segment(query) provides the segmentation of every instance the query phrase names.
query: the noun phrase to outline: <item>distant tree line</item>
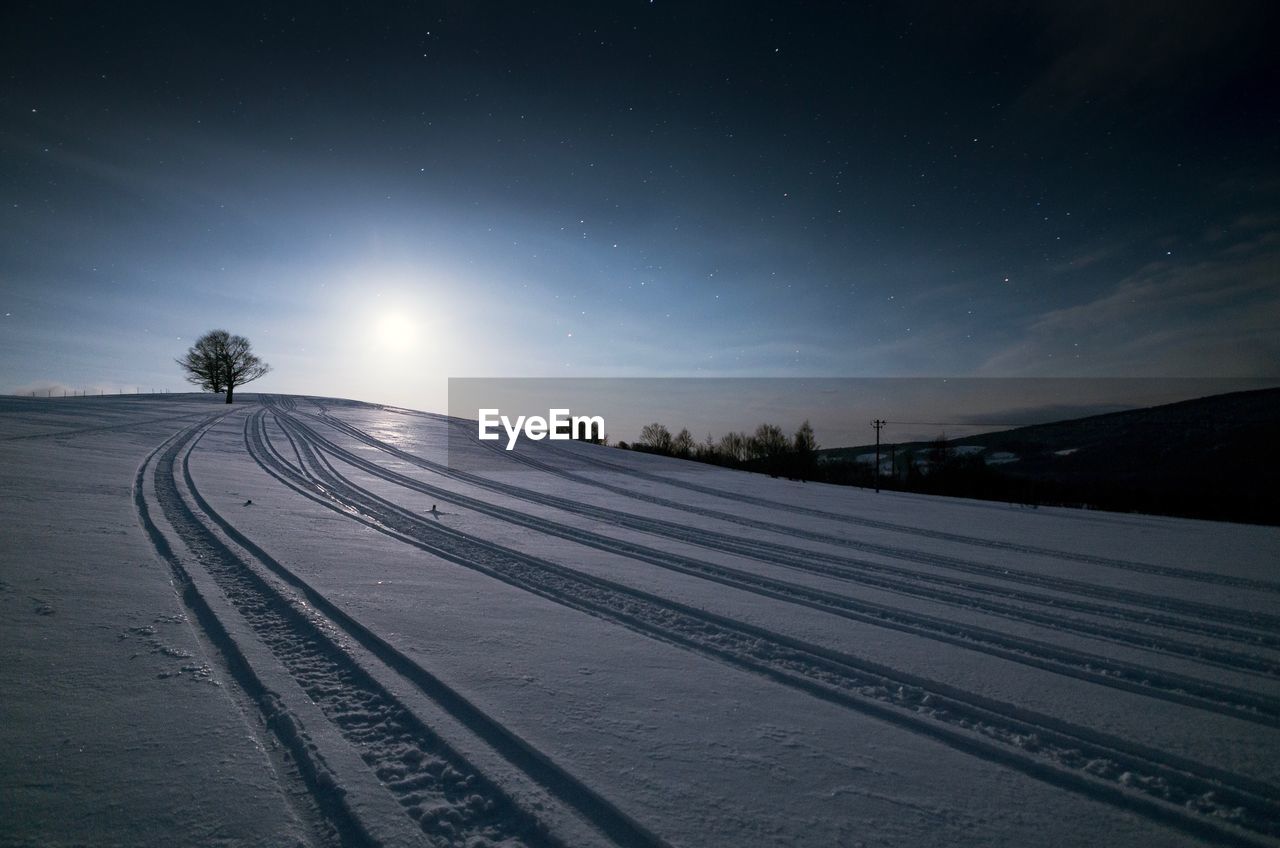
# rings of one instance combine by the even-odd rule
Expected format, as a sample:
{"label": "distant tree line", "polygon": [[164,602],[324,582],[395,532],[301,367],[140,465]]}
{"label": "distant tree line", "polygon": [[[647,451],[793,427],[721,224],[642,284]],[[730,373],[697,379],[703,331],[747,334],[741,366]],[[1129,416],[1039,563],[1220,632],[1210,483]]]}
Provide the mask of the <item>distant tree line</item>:
{"label": "distant tree line", "polygon": [[646,424],[635,443],[618,442],[619,447],[796,479],[888,490],[996,501],[1033,508],[1046,505],[1280,525],[1280,443],[1270,437],[1271,423],[1243,430],[1244,434],[1197,455],[1194,445],[1165,446],[1157,438],[1137,457],[1132,446],[1099,455],[1098,448],[1061,458],[1051,446],[1032,440],[1004,441],[999,448],[1019,458],[1009,465],[989,463],[982,451],[961,451],[943,433],[929,443],[904,446],[882,445],[879,468],[863,448],[858,455],[821,454],[808,420],[790,438],[775,424],[760,424],[752,433],[731,432],[697,442],[686,427],[673,435],[663,423]]}
{"label": "distant tree line", "polygon": [[[1049,456],[1053,451],[1034,442],[1006,443],[1001,447],[1020,456],[1015,465],[989,464],[980,453],[959,453],[943,434],[926,446],[903,449],[882,446],[882,465],[878,483],[880,489],[1004,502],[1027,507],[1056,506],[1280,525],[1280,487],[1275,469],[1280,468],[1280,453],[1263,439],[1245,440],[1247,455],[1233,460],[1219,450],[1210,462],[1170,452],[1142,463],[1138,471],[1121,456],[1100,464],[1096,459],[1085,465]],[[853,459],[820,462],[817,479],[831,483],[869,487],[877,484],[875,464]]]}
{"label": "distant tree line", "polygon": [[829,460],[822,463],[822,479],[826,482],[867,487],[874,486],[887,490],[1003,501],[1032,507],[1055,501],[1054,494],[1043,481],[1018,477],[1004,472],[997,466],[989,465],[980,453],[960,453],[942,433],[926,446],[900,449],[893,445],[882,445],[878,475],[875,463],[850,459]]}
{"label": "distant tree line", "polygon": [[[1171,504],[1158,504],[1129,492],[1069,484],[1065,481],[1012,474],[988,464],[979,453],[958,453],[943,433],[926,446],[900,450],[891,445],[882,446],[880,469],[863,458],[819,458],[819,446],[807,419],[789,439],[782,428],[765,422],[751,433],[730,431],[717,439],[710,435],[698,442],[686,427],[673,435],[665,425],[655,422],[644,427],[635,443],[619,442],[617,447],[794,479],[907,492],[1000,501],[1035,508],[1043,504],[1121,510],[1147,509],[1158,512],[1169,512]],[[1195,511],[1174,508],[1171,514],[1189,514]]]}
{"label": "distant tree line", "polygon": [[665,425],[655,422],[645,425],[638,440],[631,444],[619,442],[618,447],[679,458],[804,480],[817,479],[818,466],[817,457],[818,446],[810,423],[806,419],[790,438],[780,426],[762,423],[751,433],[730,431],[717,439],[709,433],[703,441],[697,441],[686,427],[673,435]]}

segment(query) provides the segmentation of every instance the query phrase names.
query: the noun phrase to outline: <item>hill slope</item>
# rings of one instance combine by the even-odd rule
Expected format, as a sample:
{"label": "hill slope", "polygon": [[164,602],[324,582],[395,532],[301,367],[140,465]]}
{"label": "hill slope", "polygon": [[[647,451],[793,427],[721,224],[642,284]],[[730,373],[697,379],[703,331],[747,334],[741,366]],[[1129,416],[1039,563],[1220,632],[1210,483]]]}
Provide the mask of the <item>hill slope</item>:
{"label": "hill slope", "polygon": [[0,401],[0,796],[0,844],[600,845],[1127,845],[1280,844],[1280,578],[1280,529],[942,499],[794,482],[580,443],[536,443],[513,455],[464,436],[472,425],[442,416],[329,399],[249,396],[229,409],[204,397]]}
{"label": "hill slope", "polygon": [[[1104,508],[1264,523],[1280,523],[1280,396],[1280,388],[1212,396],[1163,406],[1112,413],[970,436],[948,441],[953,456],[980,458],[1009,479],[1039,483],[1040,500],[1100,506]],[[922,465],[936,459],[934,443],[916,442],[892,446],[904,458],[898,469],[901,474],[912,456]],[[827,461],[865,459],[873,445],[822,451]]]}

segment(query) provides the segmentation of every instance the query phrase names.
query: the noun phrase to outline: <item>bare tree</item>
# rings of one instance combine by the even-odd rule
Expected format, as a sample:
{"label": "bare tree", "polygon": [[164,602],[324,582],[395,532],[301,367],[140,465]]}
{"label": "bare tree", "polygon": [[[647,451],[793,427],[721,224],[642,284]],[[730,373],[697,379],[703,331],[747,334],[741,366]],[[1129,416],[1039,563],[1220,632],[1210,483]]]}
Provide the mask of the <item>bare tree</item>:
{"label": "bare tree", "polygon": [[225,383],[222,374],[221,362],[224,356],[229,335],[226,331],[216,330],[206,334],[198,339],[182,358],[175,361],[187,372],[186,379],[206,391],[222,393]]}
{"label": "bare tree", "polygon": [[683,428],[671,441],[671,451],[675,456],[683,458],[688,458],[693,452],[695,445],[694,440],[690,432],[687,428]]}
{"label": "bare tree", "polygon": [[794,455],[793,463],[795,470],[802,479],[813,476],[817,467],[817,454],[818,446],[815,435],[810,422],[806,419],[794,435],[792,448]]}
{"label": "bare tree", "polygon": [[187,373],[186,380],[215,393],[225,391],[227,404],[232,404],[235,387],[257,379],[270,371],[270,366],[261,360],[252,352],[251,343],[242,336],[229,334],[226,330],[213,330],[200,337],[184,356],[176,361]]}
{"label": "bare tree", "polygon": [[759,425],[750,440],[750,451],[756,459],[770,460],[784,455],[790,448],[790,442],[781,428],[776,425],[766,424]]}
{"label": "bare tree", "polygon": [[731,462],[741,462],[747,459],[749,438],[743,433],[731,431],[719,439],[718,452]]}
{"label": "bare tree", "polygon": [[670,453],[672,445],[672,437],[668,429],[658,421],[644,426],[641,431],[639,442],[655,452]]}
{"label": "bare tree", "polygon": [[818,446],[814,432],[807,418],[796,432],[793,441],[793,450],[798,454],[805,456],[816,453]]}

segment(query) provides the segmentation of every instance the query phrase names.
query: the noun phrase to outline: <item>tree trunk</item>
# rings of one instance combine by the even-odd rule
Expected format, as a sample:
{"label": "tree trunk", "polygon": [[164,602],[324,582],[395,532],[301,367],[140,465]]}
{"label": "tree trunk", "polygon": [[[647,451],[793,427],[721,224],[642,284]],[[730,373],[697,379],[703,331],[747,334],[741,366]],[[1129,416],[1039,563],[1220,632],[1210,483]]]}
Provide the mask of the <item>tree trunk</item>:
{"label": "tree trunk", "polygon": [[226,391],[226,395],[225,404],[233,404],[233,386],[228,385]]}

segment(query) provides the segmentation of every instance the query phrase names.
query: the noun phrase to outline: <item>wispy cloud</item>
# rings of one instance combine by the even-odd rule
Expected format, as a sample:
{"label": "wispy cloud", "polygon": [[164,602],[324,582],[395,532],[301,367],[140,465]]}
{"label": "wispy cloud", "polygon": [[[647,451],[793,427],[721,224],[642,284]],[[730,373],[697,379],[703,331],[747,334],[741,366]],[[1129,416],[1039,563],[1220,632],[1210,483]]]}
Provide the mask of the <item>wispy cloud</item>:
{"label": "wispy cloud", "polygon": [[1127,376],[1275,376],[1280,368],[1280,229],[1238,233],[1235,241],[1222,244],[1215,254],[1199,262],[1160,261],[1142,267],[1093,300],[1039,314],[1027,323],[1021,340],[989,357],[979,371],[989,375],[1076,374]]}

